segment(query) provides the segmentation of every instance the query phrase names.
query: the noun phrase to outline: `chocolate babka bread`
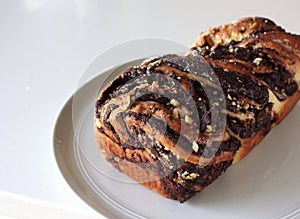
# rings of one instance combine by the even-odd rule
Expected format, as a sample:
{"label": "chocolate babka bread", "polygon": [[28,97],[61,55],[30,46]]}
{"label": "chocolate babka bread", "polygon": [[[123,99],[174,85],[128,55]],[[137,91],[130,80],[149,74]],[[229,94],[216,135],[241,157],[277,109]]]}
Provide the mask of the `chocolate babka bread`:
{"label": "chocolate babka bread", "polygon": [[214,181],[232,165],[242,159],[256,145],[260,142],[269,131],[283,119],[294,106],[300,97],[300,37],[287,33],[268,19],[260,18],[246,18],[230,24],[210,29],[199,36],[186,56],[166,55],[146,60],[138,66],[130,67],[124,71],[100,92],[95,105],[95,135],[98,146],[105,159],[122,172],[146,187],[166,197],[183,202],[202,190]]}

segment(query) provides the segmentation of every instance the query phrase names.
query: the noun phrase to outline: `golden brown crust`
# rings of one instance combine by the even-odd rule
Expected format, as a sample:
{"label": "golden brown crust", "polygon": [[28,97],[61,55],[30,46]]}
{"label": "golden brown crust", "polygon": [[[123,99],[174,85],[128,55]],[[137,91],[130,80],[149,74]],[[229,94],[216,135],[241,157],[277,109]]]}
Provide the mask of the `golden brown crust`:
{"label": "golden brown crust", "polygon": [[[100,151],[107,161],[108,160],[115,159],[113,163],[115,167],[125,174],[129,176],[137,182],[140,182],[144,186],[149,189],[167,198],[171,198],[164,188],[163,183],[161,177],[157,176],[153,171],[149,171],[136,165],[132,162],[127,161],[125,152],[119,149],[121,148],[116,144],[108,137],[98,132],[96,125],[94,128],[94,133],[95,139]],[[145,159],[146,154],[141,154],[141,157]],[[153,160],[148,157],[147,159]]]}
{"label": "golden brown crust", "polygon": [[269,19],[258,17],[250,17],[246,18],[240,19],[230,24],[226,24],[218,27],[210,28],[206,31],[200,34],[197,38],[193,45],[194,48],[197,48],[205,46],[213,47],[216,45],[229,43],[233,41],[241,41],[251,35],[252,33],[257,32],[279,31],[283,31],[283,29],[277,26],[271,21]]}

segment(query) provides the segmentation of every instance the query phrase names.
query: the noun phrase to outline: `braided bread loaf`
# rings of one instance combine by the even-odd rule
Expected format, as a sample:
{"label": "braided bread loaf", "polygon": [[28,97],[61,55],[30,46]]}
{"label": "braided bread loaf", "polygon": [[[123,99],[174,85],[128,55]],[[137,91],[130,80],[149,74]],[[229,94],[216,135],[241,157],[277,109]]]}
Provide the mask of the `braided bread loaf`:
{"label": "braided bread loaf", "polygon": [[167,55],[146,60],[139,66],[128,68],[104,88],[97,98],[95,110],[95,137],[99,148],[105,159],[122,172],[146,187],[166,197],[184,202],[198,192],[201,191],[227,170],[230,165],[237,162],[250,152],[252,148],[260,142],[273,126],[278,124],[294,106],[300,97],[300,62],[300,37],[287,33],[271,21],[263,18],[246,18],[233,23],[216,28],[212,28],[200,35],[186,56]]}

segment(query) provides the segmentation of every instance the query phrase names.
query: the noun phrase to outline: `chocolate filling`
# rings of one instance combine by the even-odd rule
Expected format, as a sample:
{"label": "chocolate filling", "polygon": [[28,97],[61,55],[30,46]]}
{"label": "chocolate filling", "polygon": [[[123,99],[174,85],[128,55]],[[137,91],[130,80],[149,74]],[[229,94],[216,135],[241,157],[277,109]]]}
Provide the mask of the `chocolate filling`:
{"label": "chocolate filling", "polygon": [[269,97],[267,88],[265,86],[259,85],[257,81],[255,81],[252,77],[244,75],[242,75],[237,72],[227,72],[223,69],[218,67],[214,67],[214,70],[219,80],[224,92],[225,96],[229,94],[230,94],[236,97],[238,96],[242,96],[254,101],[258,103],[259,104],[264,104],[268,102],[268,97]]}
{"label": "chocolate filling", "polygon": [[218,178],[222,174],[224,173],[231,164],[232,160],[228,161],[225,161],[218,164],[203,167],[189,163],[184,163],[177,171],[163,179],[165,190],[171,195],[173,199],[183,202],[194,195],[196,192],[200,191],[205,187],[206,187]]}
{"label": "chocolate filling", "polygon": [[[147,114],[131,112],[128,112],[128,115],[129,115],[131,119],[136,120],[148,126],[153,130],[156,132],[163,134],[166,138],[170,139],[175,145],[176,143],[176,147],[179,147],[186,151],[192,151],[192,144],[185,136],[181,135],[170,128],[170,126],[163,121],[153,116]],[[127,112],[124,112],[124,114],[127,114]]]}
{"label": "chocolate filling", "polygon": [[263,129],[265,135],[271,128],[272,122],[272,118],[270,112],[268,111],[272,108],[272,104],[269,104],[264,110],[260,110],[252,109],[252,111],[254,111],[255,118],[254,122],[253,120],[247,120],[243,122],[235,118],[228,117],[228,124],[231,130],[242,138],[249,138],[253,136],[254,134]]}
{"label": "chocolate filling", "polygon": [[[224,45],[219,45],[215,48],[211,50],[200,48],[200,54],[210,59],[215,60],[238,60],[245,61],[252,64],[262,66],[271,69],[272,73],[266,72],[255,72],[254,75],[258,80],[262,81],[272,90],[279,100],[284,100],[287,96],[291,96],[296,92],[298,88],[297,84],[293,80],[293,75],[284,68],[278,61],[273,58],[280,55],[277,51],[272,49],[266,48],[254,48],[250,45],[246,48],[235,46],[236,42]],[[247,66],[244,66],[244,68],[251,69]],[[268,54],[276,54],[271,56]],[[241,63],[235,63],[241,65]]]}
{"label": "chocolate filling", "polygon": [[128,81],[134,78],[142,75],[145,74],[145,69],[143,68],[136,67],[132,67],[127,69],[111,82],[110,86],[109,86],[105,89],[101,91],[101,94],[102,98],[97,100],[97,111],[95,112],[99,112],[103,104],[104,104],[109,101],[115,92],[119,90],[118,89]]}

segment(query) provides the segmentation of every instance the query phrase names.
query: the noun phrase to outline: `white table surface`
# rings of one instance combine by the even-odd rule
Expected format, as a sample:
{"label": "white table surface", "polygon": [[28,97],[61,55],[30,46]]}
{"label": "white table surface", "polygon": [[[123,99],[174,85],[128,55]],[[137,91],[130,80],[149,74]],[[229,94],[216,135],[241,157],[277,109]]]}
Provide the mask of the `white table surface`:
{"label": "white table surface", "polygon": [[294,0],[276,1],[272,0],[264,1],[260,0],[242,1],[229,0],[223,1],[185,1],[163,0],[159,1],[133,0],[124,1],[81,0],[0,0],[0,98],[1,102],[0,113],[0,191],[8,192],[93,213],[95,212],[87,205],[72,191],[64,180],[56,164],[53,152],[52,138],[55,122],[62,106],[75,90],[82,74],[95,57],[107,49],[117,44],[128,40],[146,37],[154,37],[170,39],[191,45],[198,33],[209,27],[226,23],[245,16],[267,16],[291,32],[300,33],[299,16],[300,1]]}

